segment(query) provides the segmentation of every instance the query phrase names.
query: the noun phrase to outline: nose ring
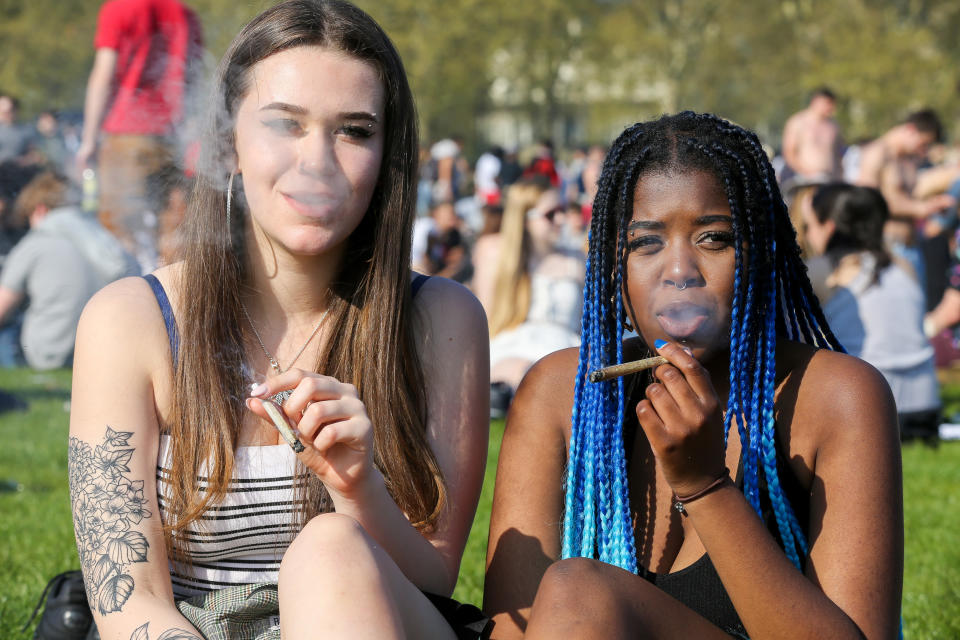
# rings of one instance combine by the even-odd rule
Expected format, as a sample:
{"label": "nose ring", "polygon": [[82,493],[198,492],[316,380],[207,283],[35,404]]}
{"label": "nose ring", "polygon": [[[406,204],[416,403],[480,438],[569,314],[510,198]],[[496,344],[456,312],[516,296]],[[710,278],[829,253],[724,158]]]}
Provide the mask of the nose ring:
{"label": "nose ring", "polygon": [[685,280],[680,284],[674,283],[675,288],[678,290],[683,290],[687,288],[687,281]]}

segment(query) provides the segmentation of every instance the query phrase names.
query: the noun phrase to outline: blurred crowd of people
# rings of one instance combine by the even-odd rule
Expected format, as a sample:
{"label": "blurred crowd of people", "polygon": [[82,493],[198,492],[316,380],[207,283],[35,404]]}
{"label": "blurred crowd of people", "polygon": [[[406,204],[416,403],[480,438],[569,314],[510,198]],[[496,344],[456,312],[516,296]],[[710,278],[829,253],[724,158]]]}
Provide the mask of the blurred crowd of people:
{"label": "blurred crowd of people", "polygon": [[785,127],[778,175],[802,248],[807,255],[810,278],[831,327],[847,351],[874,365],[886,377],[897,403],[904,437],[935,438],[942,417],[936,366],[946,366],[958,357],[953,329],[960,320],[960,220],[956,214],[960,187],[960,148],[945,145],[945,131],[939,115],[928,109],[915,111],[875,138],[847,145],[834,118],[838,98],[829,88],[822,88],[813,93],[809,105],[789,119]]}
{"label": "blurred crowd of people", "polygon": [[417,224],[412,239],[412,265],[419,272],[448,277],[469,285],[486,310],[491,336],[492,415],[502,417],[520,380],[532,364],[550,352],[579,344],[587,232],[596,183],[606,151],[600,146],[576,148],[558,155],[550,139],[520,151],[494,146],[481,153],[471,167],[455,139],[443,139],[422,150]]}
{"label": "blurred crowd of people", "polygon": [[[128,16],[101,13],[83,117],[43,110],[29,123],[20,122],[16,97],[0,93],[0,365],[45,368],[69,365],[77,316],[90,295],[113,278],[147,272],[176,258],[176,234],[189,192],[191,150],[185,109],[192,64],[202,40],[195,16],[176,0],[162,0],[166,10],[167,59],[179,61],[145,93],[132,60],[145,35],[125,26]],[[960,324],[960,216],[960,149],[946,144],[942,120],[931,110],[917,110],[875,138],[848,144],[835,117],[839,97],[827,87],[813,92],[808,105],[787,120],[774,165],[827,320],[847,349],[882,370],[896,395],[902,423],[920,434],[931,433],[942,416],[934,366],[947,364],[959,355],[951,327]],[[549,139],[526,148],[489,146],[471,162],[458,138],[444,138],[422,147],[412,258],[414,270],[463,282],[474,291],[486,311],[490,327],[493,415],[502,415],[525,371],[544,354],[579,343],[586,242],[592,203],[606,149],[599,145],[556,150]]]}
{"label": "blurred crowd of people", "polygon": [[77,323],[85,303],[100,288],[119,277],[144,274],[171,260],[176,251],[175,230],[183,216],[190,177],[193,102],[201,77],[203,39],[199,19],[181,0],[114,0],[101,5],[93,41],[94,60],[87,82],[83,109],[77,117],[44,110],[29,124],[20,121],[17,97],[0,91],[0,358],[0,366],[28,365],[39,370],[67,366],[72,358]]}
{"label": "blurred crowd of people", "polygon": [[[960,191],[960,149],[947,146],[940,116],[928,109],[915,111],[875,138],[847,145],[835,116],[838,98],[828,87],[814,91],[808,106],[788,119],[774,164],[818,296],[831,327],[849,352],[870,362],[882,372],[894,392],[905,437],[933,438],[942,419],[936,369],[960,357],[952,328],[960,323],[960,222],[956,211]],[[556,151],[548,140],[520,153],[493,146],[469,164],[457,141],[448,138],[423,149],[418,223],[413,237],[413,261],[417,271],[454,278],[469,285],[486,309],[490,327],[493,414],[501,416],[525,371],[547,352],[578,344],[586,241],[592,200],[606,149],[598,146]]]}

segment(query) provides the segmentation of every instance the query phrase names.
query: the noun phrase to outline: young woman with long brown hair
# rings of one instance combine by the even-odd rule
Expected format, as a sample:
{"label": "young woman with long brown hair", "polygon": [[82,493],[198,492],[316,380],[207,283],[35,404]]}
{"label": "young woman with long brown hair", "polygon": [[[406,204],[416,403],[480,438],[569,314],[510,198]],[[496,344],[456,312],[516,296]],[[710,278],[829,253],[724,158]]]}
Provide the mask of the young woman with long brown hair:
{"label": "young woman with long brown hair", "polygon": [[[121,280],[95,296],[83,314],[78,332],[70,438],[70,473],[75,529],[90,602],[103,637],[156,638],[175,628],[185,637],[223,633],[231,637],[317,637],[386,638],[456,638],[443,612],[454,585],[482,483],[487,438],[488,398],[487,331],[481,307],[464,288],[439,278],[426,281],[409,270],[418,144],[413,102],[401,62],[388,38],[370,17],[350,4],[333,0],[293,0],[276,5],[253,20],[235,39],[219,67],[202,164],[186,221],[184,259],[145,278]],[[265,401],[279,405],[305,449],[296,455],[269,420]]]}
{"label": "young woman with long brown hair", "polygon": [[581,252],[560,245],[564,213],[559,194],[546,180],[526,179],[510,185],[507,191],[500,232],[478,238],[475,253],[474,291],[489,314],[491,341],[491,379],[515,390],[526,371],[535,361],[553,351],[579,344],[579,336],[584,257]]}

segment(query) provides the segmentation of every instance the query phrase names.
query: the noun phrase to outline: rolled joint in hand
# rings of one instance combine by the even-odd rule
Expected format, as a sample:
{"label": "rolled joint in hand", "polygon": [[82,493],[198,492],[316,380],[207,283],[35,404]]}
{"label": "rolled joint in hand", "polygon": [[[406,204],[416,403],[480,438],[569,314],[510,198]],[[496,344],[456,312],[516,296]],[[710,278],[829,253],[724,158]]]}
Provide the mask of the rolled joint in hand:
{"label": "rolled joint in hand", "polygon": [[271,400],[263,399],[261,402],[266,412],[275,426],[278,430],[285,441],[290,445],[294,452],[299,453],[306,449],[288,422],[286,417],[278,406]]}
{"label": "rolled joint in hand", "polygon": [[610,366],[592,371],[589,375],[590,382],[595,383],[634,373],[658,366],[669,362],[664,356],[654,356],[648,358]]}

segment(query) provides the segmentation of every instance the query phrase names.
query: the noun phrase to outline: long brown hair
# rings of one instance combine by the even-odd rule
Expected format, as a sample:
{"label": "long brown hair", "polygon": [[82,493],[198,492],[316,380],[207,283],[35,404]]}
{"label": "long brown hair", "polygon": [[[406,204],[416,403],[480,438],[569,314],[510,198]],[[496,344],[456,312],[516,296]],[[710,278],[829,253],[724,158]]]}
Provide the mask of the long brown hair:
{"label": "long brown hair", "polygon": [[531,300],[531,284],[529,271],[530,239],[526,226],[527,212],[534,208],[547,187],[531,179],[512,184],[507,192],[500,230],[500,250],[492,297],[490,319],[490,335],[494,336],[524,322],[528,314]]}
{"label": "long brown hair", "polygon": [[[174,411],[169,429],[173,451],[168,512],[175,515],[164,525],[169,549],[180,558],[190,559],[175,539],[200,517],[207,504],[222,499],[233,470],[234,453],[243,417],[245,338],[239,291],[250,281],[243,243],[247,212],[241,188],[235,188],[229,231],[225,216],[227,175],[234,162],[234,117],[247,90],[252,66],[273,54],[299,46],[320,46],[344,52],[376,68],[386,93],[383,160],[369,209],[350,237],[344,261],[331,286],[327,327],[332,328],[316,366],[318,371],[355,385],[374,426],[374,459],[398,505],[418,528],[429,529],[435,522],[445,501],[445,482],[426,438],[426,403],[423,371],[413,340],[413,319],[409,271],[418,147],[415,107],[401,60],[389,38],[369,16],[351,4],[337,0],[287,0],[256,16],[236,37],[219,65],[203,148],[203,156],[185,225],[184,267],[179,285],[181,342],[174,383]],[[297,489],[304,505],[295,516],[302,522],[325,509],[326,493],[319,479],[300,465]],[[205,492],[196,491],[195,480],[207,460],[209,484]]]}

